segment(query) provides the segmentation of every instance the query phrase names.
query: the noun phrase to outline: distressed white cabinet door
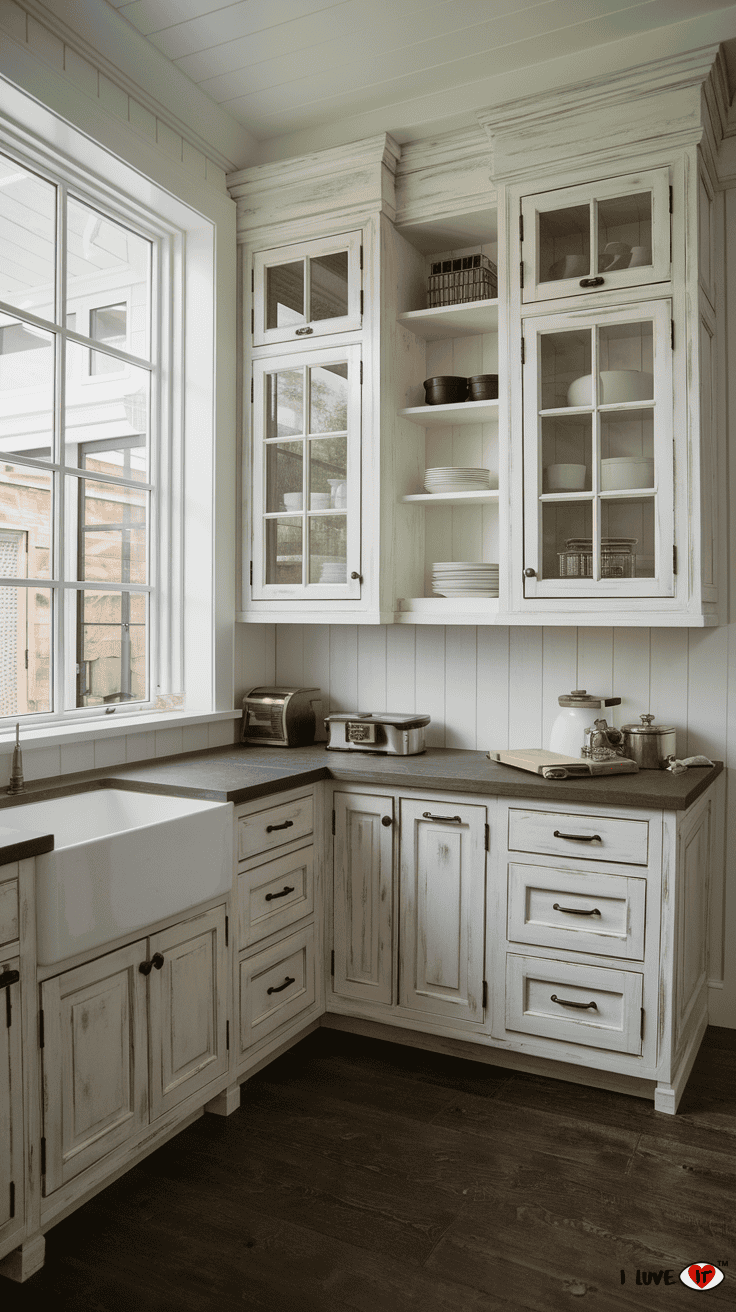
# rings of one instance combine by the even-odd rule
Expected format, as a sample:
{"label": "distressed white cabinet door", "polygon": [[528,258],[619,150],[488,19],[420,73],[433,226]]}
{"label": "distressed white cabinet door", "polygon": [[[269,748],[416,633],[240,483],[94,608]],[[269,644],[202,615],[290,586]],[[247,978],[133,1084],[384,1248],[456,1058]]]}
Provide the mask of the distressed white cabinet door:
{"label": "distressed white cabinet door", "polygon": [[277,343],[300,344],[327,335],[360,329],[362,322],[362,231],[358,231],[312,240],[255,253],[253,265],[253,345],[257,347]]}
{"label": "distressed white cabinet door", "polygon": [[337,792],[334,796],[335,829],[334,850],[334,991],[341,996],[389,1004],[393,1001],[392,942],[393,882],[393,834],[394,800],[389,796]]}
{"label": "distressed white cabinet door", "polygon": [[41,983],[41,1001],[44,1017],[43,1077],[44,1131],[46,1142],[45,1194],[49,1194],[107,1154],[133,1138],[148,1123],[148,1065],[146,1007],[146,980],[138,967],[146,958],[145,939]]}
{"label": "distressed white cabinet door", "polygon": [[485,887],[485,839],[486,807],[401,798],[400,886],[401,950],[399,969],[399,1005],[439,1016],[480,1023],[483,1019]]}
{"label": "distressed white cabinet door", "polygon": [[24,1225],[23,1157],[23,1108],[21,1074],[21,1033],[19,963],[18,958],[0,962],[0,1246]]}
{"label": "distressed white cabinet door", "polygon": [[[225,945],[225,907],[218,907],[149,938],[150,959],[155,963],[149,975],[149,999],[151,1062],[151,1121],[168,1111],[192,1093],[225,1072],[228,1066],[227,1035],[227,957]],[[164,959],[160,966],[157,954]]]}

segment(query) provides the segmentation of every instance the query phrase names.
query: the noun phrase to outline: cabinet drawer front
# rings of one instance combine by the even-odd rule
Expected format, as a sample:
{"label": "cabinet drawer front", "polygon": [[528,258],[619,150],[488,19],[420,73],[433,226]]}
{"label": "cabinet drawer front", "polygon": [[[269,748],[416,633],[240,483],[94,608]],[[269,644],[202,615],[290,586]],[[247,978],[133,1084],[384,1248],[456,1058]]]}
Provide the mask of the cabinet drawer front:
{"label": "cabinet drawer front", "polygon": [[312,833],[313,829],[313,795],[308,795],[277,805],[271,805],[261,811],[238,817],[238,860],[242,860]]}
{"label": "cabinet drawer front", "polygon": [[240,1028],[241,1052],[245,1050],[312,1005],[316,995],[315,972],[315,940],[314,927],[310,925],[299,933],[290,936],[278,944],[240,962]]}
{"label": "cabinet drawer front", "polygon": [[14,878],[0,883],[0,945],[16,940],[19,934],[18,895],[18,880]]}
{"label": "cabinet drawer front", "polygon": [[646,892],[646,879],[599,872],[577,872],[548,867],[510,863],[508,869],[508,939],[517,942],[636,960],[643,960]]}
{"label": "cabinet drawer front", "polygon": [[237,882],[238,896],[239,942],[241,947],[245,947],[289,926],[313,912],[314,904],[314,848],[310,845],[295,852],[282,856],[239,874]]}
{"label": "cabinet drawer front", "polygon": [[582,859],[640,865],[648,865],[649,821],[615,818],[605,816],[509,808],[508,847],[510,851],[560,855],[576,861]]}
{"label": "cabinet drawer front", "polygon": [[508,954],[506,974],[506,1030],[636,1055],[641,1055],[641,1009],[644,977],[639,974]]}

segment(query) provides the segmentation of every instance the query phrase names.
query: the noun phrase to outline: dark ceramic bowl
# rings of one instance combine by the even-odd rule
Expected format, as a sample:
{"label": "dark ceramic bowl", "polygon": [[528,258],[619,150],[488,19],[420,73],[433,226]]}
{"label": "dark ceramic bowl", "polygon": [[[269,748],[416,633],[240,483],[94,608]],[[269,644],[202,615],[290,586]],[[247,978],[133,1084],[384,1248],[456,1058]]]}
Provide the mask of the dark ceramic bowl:
{"label": "dark ceramic bowl", "polygon": [[469,400],[479,400],[498,399],[498,375],[492,374],[481,374],[468,378]]}
{"label": "dark ceramic bowl", "polygon": [[466,400],[468,393],[468,378],[457,376],[438,376],[424,381],[425,399],[427,405],[459,403]]}

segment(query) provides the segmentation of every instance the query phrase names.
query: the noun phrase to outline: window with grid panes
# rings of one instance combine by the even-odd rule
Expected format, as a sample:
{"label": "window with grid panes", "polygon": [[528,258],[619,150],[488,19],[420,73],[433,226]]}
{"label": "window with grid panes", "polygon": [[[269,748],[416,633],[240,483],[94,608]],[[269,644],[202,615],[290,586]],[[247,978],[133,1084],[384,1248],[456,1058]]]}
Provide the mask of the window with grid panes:
{"label": "window with grid panes", "polygon": [[0,716],[57,718],[150,699],[152,469],[153,418],[157,413],[158,372],[154,318],[157,243],[113,212],[48,174],[42,175],[10,155],[0,154],[0,645]]}

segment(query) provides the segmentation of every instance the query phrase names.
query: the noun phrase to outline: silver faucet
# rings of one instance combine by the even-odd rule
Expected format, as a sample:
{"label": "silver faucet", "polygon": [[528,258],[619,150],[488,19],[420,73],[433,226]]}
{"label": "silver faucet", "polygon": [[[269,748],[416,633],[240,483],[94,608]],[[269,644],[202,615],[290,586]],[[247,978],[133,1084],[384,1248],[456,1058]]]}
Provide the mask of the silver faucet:
{"label": "silver faucet", "polygon": [[11,772],[9,784],[7,790],[7,794],[17,794],[25,792],[26,788],[23,775],[22,758],[19,735],[19,721],[16,725],[16,741],[12,759]]}

